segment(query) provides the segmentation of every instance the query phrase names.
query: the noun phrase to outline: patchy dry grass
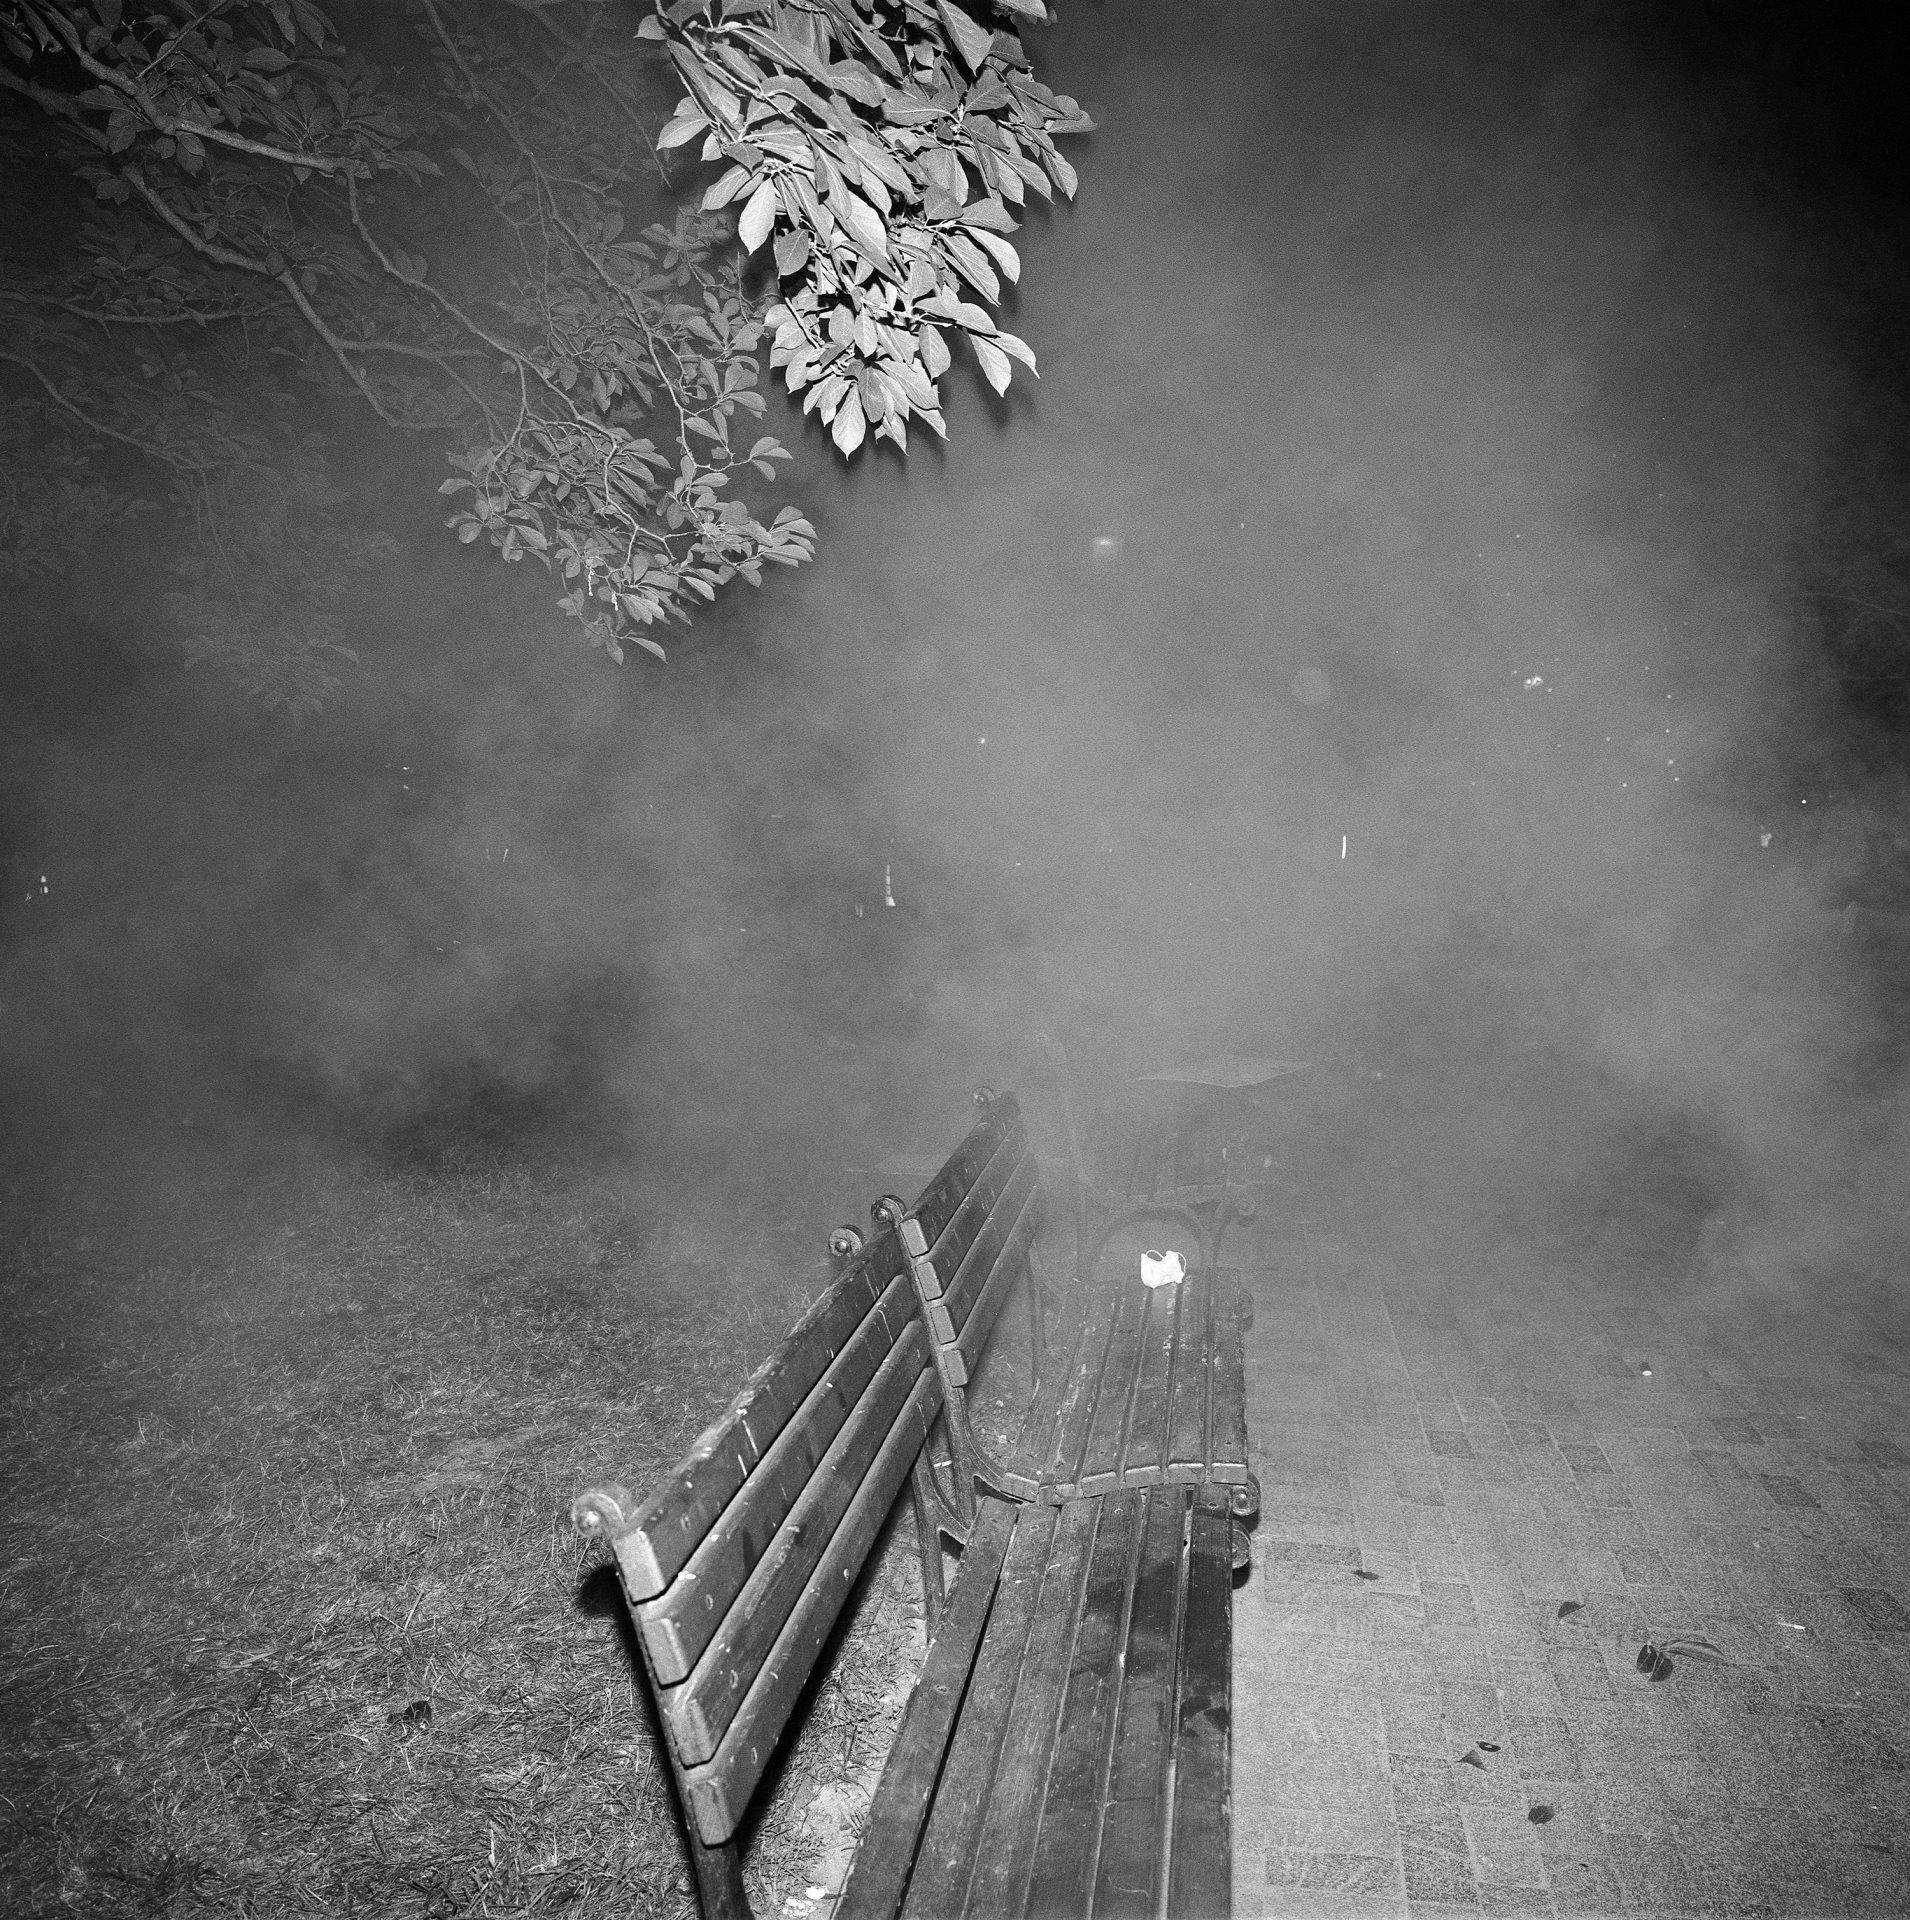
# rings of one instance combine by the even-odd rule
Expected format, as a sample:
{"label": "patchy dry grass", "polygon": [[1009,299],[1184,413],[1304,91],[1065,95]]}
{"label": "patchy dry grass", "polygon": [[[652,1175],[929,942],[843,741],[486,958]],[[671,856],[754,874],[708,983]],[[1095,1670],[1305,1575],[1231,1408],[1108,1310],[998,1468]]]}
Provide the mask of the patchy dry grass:
{"label": "patchy dry grass", "polygon": [[[682,1913],[694,1910],[669,1789],[612,1575],[567,1527],[570,1496],[607,1473],[639,1487],[673,1461],[828,1277],[823,1258],[712,1212],[653,1213],[628,1193],[482,1171],[400,1178],[328,1172],[244,1198],[211,1178],[118,1212],[99,1194],[5,1221],[0,1257],[0,1469],[6,1494],[0,1562],[0,1910],[10,1915]],[[831,1884],[920,1653],[921,1620],[912,1544],[905,1532],[877,1562],[761,1819],[749,1867],[760,1911],[800,1911],[805,1887]]]}

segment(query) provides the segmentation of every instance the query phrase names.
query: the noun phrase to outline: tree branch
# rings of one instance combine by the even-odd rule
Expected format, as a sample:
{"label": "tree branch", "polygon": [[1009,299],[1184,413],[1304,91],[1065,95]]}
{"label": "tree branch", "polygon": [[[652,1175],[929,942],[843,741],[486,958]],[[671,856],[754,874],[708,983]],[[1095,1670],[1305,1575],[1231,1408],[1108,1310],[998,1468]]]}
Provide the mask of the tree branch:
{"label": "tree branch", "polygon": [[289,267],[276,273],[265,263],[205,238],[151,187],[136,164],[123,167],[122,174],[158,216],[196,252],[218,263],[277,282],[311,329],[326,346],[356,389],[385,425],[401,429],[405,423],[391,413],[374,392],[364,374],[349,358],[345,343],[336,335],[314,308]]}
{"label": "tree branch", "polygon": [[57,404],[93,433],[120,443],[169,467],[181,475],[202,478],[205,469],[159,445],[142,440],[110,425],[88,413],[59,388],[38,364],[25,356],[0,348],[0,361],[18,366],[34,378]]}
{"label": "tree branch", "polygon": [[83,111],[71,97],[20,76],[4,66],[0,66],[0,87],[22,95],[102,151],[108,150],[105,133],[87,124],[83,117]]}
{"label": "tree branch", "polygon": [[44,17],[84,71],[134,104],[154,129],[170,138],[185,134],[212,144],[329,176],[369,170],[365,162],[351,156],[330,156],[280,148],[207,123],[182,119],[165,112],[142,84],[88,53],[76,26],[55,9]]}
{"label": "tree branch", "polygon": [[1894,621],[1903,622],[1910,621],[1910,610],[1883,605],[1855,595],[1825,590],[1803,589],[1806,597],[1833,601],[1857,607]]}
{"label": "tree branch", "polygon": [[[347,175],[346,183],[350,220],[364,245],[387,275],[431,299],[449,318],[491,349],[520,368],[520,380],[525,361],[515,346],[499,339],[473,321],[455,302],[424,280],[412,280],[399,273],[396,266],[364,221],[355,179]],[[448,365],[442,370],[465,391],[483,415],[494,437],[498,436],[500,424],[488,404]]]}
{"label": "tree branch", "polygon": [[[659,343],[640,307],[606,270],[557,209],[540,162],[513,120],[483,88],[445,26],[434,0],[421,1],[439,39],[470,87],[472,103],[483,106],[500,125],[539,184],[543,199],[549,204],[549,217],[642,331],[658,376],[678,415],[678,440],[687,450],[688,428],[684,399],[663,368]],[[681,365],[681,354],[672,353]]]}
{"label": "tree branch", "polygon": [[263,310],[253,306],[206,310],[188,309],[165,314],[118,313],[91,308],[61,297],[10,288],[0,288],[0,301],[25,302],[58,309],[92,323],[156,326],[190,323],[204,325],[235,318],[244,318]]}
{"label": "tree branch", "polygon": [[654,144],[649,128],[638,113],[610,83],[587,40],[570,32],[558,24],[541,0],[506,0],[508,4],[536,21],[597,83],[635,128],[649,153],[664,184],[671,185],[668,168]]}

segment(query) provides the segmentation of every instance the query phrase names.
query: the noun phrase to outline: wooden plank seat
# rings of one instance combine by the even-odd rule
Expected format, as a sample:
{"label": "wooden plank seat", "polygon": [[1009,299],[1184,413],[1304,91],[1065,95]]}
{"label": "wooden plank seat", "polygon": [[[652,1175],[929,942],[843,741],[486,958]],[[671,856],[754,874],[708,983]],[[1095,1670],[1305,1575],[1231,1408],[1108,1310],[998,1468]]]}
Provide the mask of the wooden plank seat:
{"label": "wooden plank seat", "polygon": [[1105,1276],[1073,1290],[1013,1460],[1001,1463],[1001,1490],[1009,1495],[1051,1504],[1127,1488],[1163,1485],[1213,1485],[1225,1488],[1232,1511],[1243,1520],[1259,1512],[1260,1492],[1247,1452],[1243,1333],[1251,1321],[1251,1300],[1233,1269],[1196,1269],[1177,1285],[1148,1288],[1134,1275]]}
{"label": "wooden plank seat", "polygon": [[982,1498],[950,1599],[879,1786],[835,1920],[868,1920],[897,1913],[932,1920],[1019,1920],[1019,1916],[1225,1916],[1231,1905],[1230,1765],[1231,1518],[1221,1489],[1162,1487],[1053,1507]]}
{"label": "wooden plank seat", "polygon": [[[737,1836],[884,1522],[906,1484],[911,1488],[931,1632],[927,1655],[883,1773],[840,1914],[1220,1915],[1230,1906],[1230,1585],[1241,1495],[1209,1469],[1244,1448],[1188,1374],[1161,1376],[1159,1399],[1182,1417],[1176,1432],[1222,1431],[1227,1443],[1181,1460],[1164,1452],[1154,1484],[1122,1477],[1094,1496],[1004,1497],[967,1421],[967,1394],[1013,1285],[1028,1282],[1037,1351],[1045,1329],[1030,1256],[1041,1219],[1040,1179],[1013,1096],[984,1097],[981,1119],[911,1209],[892,1198],[878,1204],[874,1238],[838,1233],[842,1271],[681,1464],[641,1501],[616,1484],[587,1489],[572,1506],[580,1530],[611,1542],[676,1783],[703,1912],[712,1920],[749,1915]],[[1225,1368],[1226,1287],[1188,1282],[1180,1289],[1186,1365]],[[1051,1390],[1042,1379],[1036,1407],[1093,1408],[1094,1392]],[[1097,1321],[1086,1307],[1063,1314],[1072,1357]],[[960,1553],[944,1594],[944,1539]],[[1142,1397],[1153,1394],[1157,1371],[1141,1368]]]}

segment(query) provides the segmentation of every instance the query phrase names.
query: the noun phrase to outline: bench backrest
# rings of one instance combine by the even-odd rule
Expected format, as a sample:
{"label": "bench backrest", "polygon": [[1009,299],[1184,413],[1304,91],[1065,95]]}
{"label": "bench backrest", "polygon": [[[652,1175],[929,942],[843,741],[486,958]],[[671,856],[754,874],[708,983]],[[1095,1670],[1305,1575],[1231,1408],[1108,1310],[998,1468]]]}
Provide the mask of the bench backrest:
{"label": "bench backrest", "polygon": [[1038,1168],[1014,1095],[981,1096],[982,1117],[912,1207],[900,1217],[899,1228],[936,1350],[936,1358],[951,1415],[950,1425],[964,1497],[968,1496],[972,1463],[960,1457],[968,1446],[964,1394],[1006,1298],[1021,1275],[1044,1214]]}
{"label": "bench backrest", "polygon": [[939,1379],[899,1234],[891,1228],[862,1249],[656,1493],[639,1508],[621,1488],[592,1489],[572,1507],[579,1527],[611,1539],[688,1812],[706,1846],[718,1846],[732,1837],[873,1544],[942,1406]]}

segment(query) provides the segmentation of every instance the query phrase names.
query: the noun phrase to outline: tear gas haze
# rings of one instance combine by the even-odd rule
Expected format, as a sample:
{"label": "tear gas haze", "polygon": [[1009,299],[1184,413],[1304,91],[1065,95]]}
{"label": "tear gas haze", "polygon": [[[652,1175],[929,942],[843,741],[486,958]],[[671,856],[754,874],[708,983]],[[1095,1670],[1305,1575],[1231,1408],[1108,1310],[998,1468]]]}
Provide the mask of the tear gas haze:
{"label": "tear gas haze", "polygon": [[816,1237],[837,1213],[841,1168],[947,1145],[974,1083],[1013,1085],[1046,1112],[1031,1036],[1061,1034],[1090,1078],[1229,1047],[1315,1062],[1310,1101],[1379,1103],[1440,1183],[1518,1236],[1633,1235],[1702,1286],[1777,1286],[1862,1265],[1904,1236],[1898,962],[1910,893],[1896,737],[1836,684],[1810,566],[1889,407],[1867,354],[1869,304],[1783,154],[1758,153],[1723,92],[1614,9],[1073,5],[1037,56],[1099,115],[1075,209],[1030,213],[1012,325],[1037,347],[1042,375],[1000,402],[956,368],[947,444],[843,466],[791,408],[782,427],[822,546],[815,565],[722,601],[654,664],[616,670],[571,645],[541,576],[453,546],[435,525],[435,453],[363,437],[340,449],[368,513],[405,543],[353,603],[360,666],[330,711],[295,735],[175,670],[143,600],[164,559],[149,527],[87,579],[21,603],[7,655],[5,992],[9,1125],[20,1166],[84,1164],[121,1137],[389,1159],[466,1147],[587,1163],[642,1182],[800,1195]]}

